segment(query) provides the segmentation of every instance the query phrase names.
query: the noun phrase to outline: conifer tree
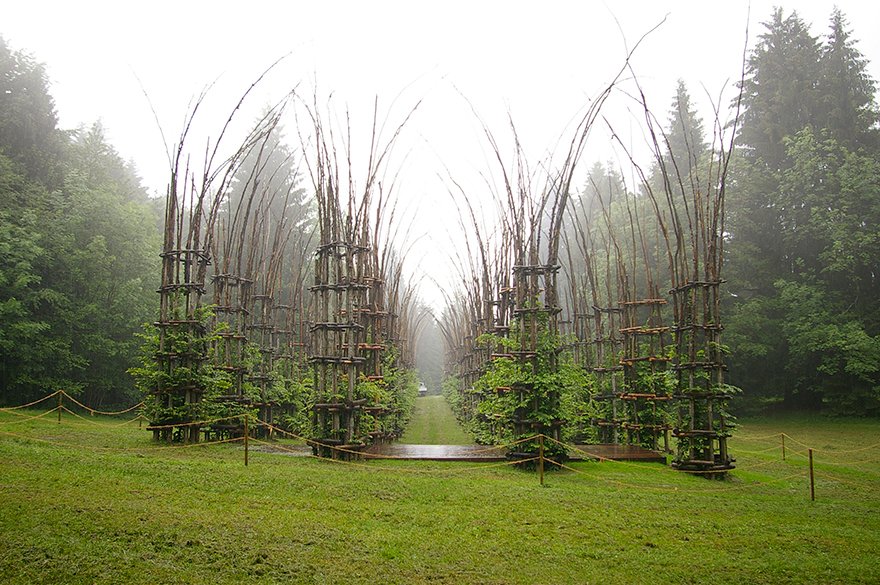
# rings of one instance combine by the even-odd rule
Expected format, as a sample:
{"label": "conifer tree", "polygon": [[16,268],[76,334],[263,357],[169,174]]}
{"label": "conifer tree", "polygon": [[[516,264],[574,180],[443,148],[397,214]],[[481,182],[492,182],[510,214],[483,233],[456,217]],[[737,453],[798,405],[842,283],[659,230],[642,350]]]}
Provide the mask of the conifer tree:
{"label": "conifer tree", "polygon": [[876,148],[878,139],[876,124],[880,118],[874,98],[876,90],[875,82],[867,72],[868,62],[857,48],[845,17],[836,7],[830,18],[830,29],[821,55],[819,85],[821,98],[819,119],[823,125],[840,144],[852,150],[860,148]]}

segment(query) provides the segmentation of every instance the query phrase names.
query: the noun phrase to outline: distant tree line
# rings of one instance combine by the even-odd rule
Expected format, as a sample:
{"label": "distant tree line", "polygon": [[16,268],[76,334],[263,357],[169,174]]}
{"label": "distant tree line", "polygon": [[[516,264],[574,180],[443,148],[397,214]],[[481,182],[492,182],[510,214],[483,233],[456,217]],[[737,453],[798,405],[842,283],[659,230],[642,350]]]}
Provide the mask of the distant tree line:
{"label": "distant tree line", "polygon": [[731,380],[743,388],[747,407],[769,406],[816,409],[849,414],[880,414],[880,139],[875,81],[867,74],[867,61],[859,51],[843,14],[835,9],[826,34],[817,39],[796,12],[785,16],[779,8],[772,15],[749,58],[743,89],[743,113],[738,156],[728,202],[728,309],[730,317],[726,337],[732,349]]}
{"label": "distant tree line", "polygon": [[[726,204],[724,341],[729,349],[729,381],[744,390],[737,410],[806,409],[858,415],[880,415],[880,130],[875,86],[844,15],[835,9],[826,32],[816,37],[797,13],[774,10],[748,58],[742,93],[741,114]],[[137,362],[137,331],[155,315],[161,211],[142,186],[133,167],[122,160],[106,140],[99,124],[73,131],[60,130],[44,67],[25,53],[14,51],[0,40],[0,402],[16,403],[58,388],[80,393],[93,404],[124,403],[136,396],[126,370]],[[683,83],[679,83],[663,136],[669,158],[655,165],[675,166],[678,178],[694,177],[710,157],[705,128]],[[627,190],[618,170],[598,163],[592,168],[587,187],[577,202],[585,213],[614,213],[613,199]],[[423,357],[423,378],[434,387],[437,364]],[[646,185],[662,180],[656,167],[647,174]]]}
{"label": "distant tree line", "polygon": [[[729,362],[729,382],[743,389],[735,407],[741,413],[802,409],[841,414],[880,415],[880,136],[875,82],[867,73],[868,62],[859,51],[843,13],[834,10],[827,33],[816,38],[795,11],[786,17],[781,9],[775,9],[747,60],[741,95],[730,107],[739,110],[735,152],[727,187],[725,226],[723,338]],[[708,174],[705,167],[711,145],[684,83],[680,82],[660,139],[666,153],[647,174],[640,191],[663,192],[662,180],[700,183]],[[618,215],[611,223],[626,223],[633,213],[651,214],[645,193],[628,193],[622,174],[610,165],[596,164],[578,204],[578,213]],[[613,203],[630,197],[628,206]]]}
{"label": "distant tree line", "polygon": [[106,139],[100,123],[73,131],[60,130],[44,67],[26,53],[12,50],[0,37],[0,265],[0,403],[19,403],[58,389],[79,395],[93,405],[130,403],[134,398],[134,385],[125,370],[135,364],[140,343],[134,334],[154,316],[159,266],[161,205],[148,197],[132,165],[122,160]]}

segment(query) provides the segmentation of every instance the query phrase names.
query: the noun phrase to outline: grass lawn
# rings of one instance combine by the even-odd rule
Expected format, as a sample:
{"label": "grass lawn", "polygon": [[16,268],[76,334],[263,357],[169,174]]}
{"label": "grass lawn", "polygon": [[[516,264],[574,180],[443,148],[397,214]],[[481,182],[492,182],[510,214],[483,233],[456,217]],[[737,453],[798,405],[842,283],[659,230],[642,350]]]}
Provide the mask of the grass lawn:
{"label": "grass lawn", "polygon": [[[658,464],[576,463],[573,471],[549,473],[543,489],[533,474],[498,465],[392,461],[346,464],[253,451],[245,468],[242,444],[158,448],[145,430],[103,417],[28,420],[0,411],[0,583],[540,583],[880,583],[880,453],[877,448],[854,451],[879,440],[880,422],[792,418],[746,421],[732,447],[740,466],[729,481],[713,481],[681,474]],[[794,438],[816,448],[817,501],[810,502],[806,459]],[[786,462],[781,461],[779,431],[790,434]],[[431,433],[413,434],[420,442]]]}
{"label": "grass lawn", "polygon": [[425,396],[416,399],[414,414],[406,431],[400,442],[410,444],[443,444],[456,445],[473,444],[473,440],[461,427],[457,422],[453,413],[444,397],[440,396]]}

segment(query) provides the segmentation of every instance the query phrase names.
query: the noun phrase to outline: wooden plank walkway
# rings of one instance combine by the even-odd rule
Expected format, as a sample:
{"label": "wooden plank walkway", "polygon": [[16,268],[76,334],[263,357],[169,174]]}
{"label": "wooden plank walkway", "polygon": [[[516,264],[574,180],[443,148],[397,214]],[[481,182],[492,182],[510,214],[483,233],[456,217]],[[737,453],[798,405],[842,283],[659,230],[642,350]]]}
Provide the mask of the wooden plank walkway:
{"label": "wooden plank walkway", "polygon": [[[364,452],[370,455],[369,459],[402,459],[436,461],[492,462],[505,460],[505,451],[503,447],[490,447],[479,445],[413,445],[393,443],[371,446]],[[633,461],[666,463],[666,457],[662,453],[636,446],[626,445],[599,444],[595,445],[576,445],[577,448],[599,459],[608,459],[618,461]],[[591,458],[583,453],[574,452],[570,460],[586,460]]]}
{"label": "wooden plank walkway", "polygon": [[[605,459],[609,459],[617,461],[630,461],[666,463],[666,456],[661,452],[647,449],[639,446],[614,444],[595,444],[593,445],[575,445],[578,449],[592,455],[596,458]],[[584,459],[588,459],[588,457],[580,453],[575,453],[572,458],[575,460]]]}
{"label": "wooden plank walkway", "polygon": [[[482,445],[417,445],[393,443],[371,446],[363,452],[369,455],[366,459],[399,459],[433,461],[498,462],[505,460],[505,449],[501,447],[490,447]],[[606,460],[666,463],[666,458],[663,453],[632,445],[594,444],[594,445],[576,445],[579,450],[592,455],[594,459]],[[310,456],[313,451],[306,445],[286,446],[282,449],[266,444],[251,449],[258,451],[296,456]],[[592,459],[584,453],[574,452],[569,460],[577,461]]]}

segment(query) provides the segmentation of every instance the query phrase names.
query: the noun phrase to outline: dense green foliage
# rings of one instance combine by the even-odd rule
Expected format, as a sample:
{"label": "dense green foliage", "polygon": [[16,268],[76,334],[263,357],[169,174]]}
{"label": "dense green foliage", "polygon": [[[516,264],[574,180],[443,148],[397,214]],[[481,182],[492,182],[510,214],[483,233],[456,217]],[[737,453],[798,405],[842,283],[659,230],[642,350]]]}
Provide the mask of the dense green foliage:
{"label": "dense green foliage", "polygon": [[[786,17],[779,8],[771,16],[748,59],[741,105],[741,116],[726,192],[722,317],[730,383],[743,391],[732,404],[740,414],[778,408],[820,410],[841,414],[880,415],[880,233],[880,117],[875,99],[876,89],[843,14],[834,10],[826,36],[815,37],[795,12]],[[642,188],[630,194],[618,170],[598,164],[591,169],[586,188],[575,201],[573,216],[592,225],[592,237],[600,253],[591,260],[600,296],[613,303],[615,254],[631,267],[628,278],[644,289],[642,265],[648,263],[662,292],[668,287],[663,253],[640,254],[634,233],[627,232],[633,218],[653,218],[654,211],[650,197],[705,188],[710,154],[702,121],[694,109],[686,87],[680,82],[660,139],[662,155],[644,175]],[[655,226],[643,220],[637,231],[649,250],[662,250],[665,242]],[[680,214],[686,216],[685,202],[674,200]],[[666,307],[664,321],[671,322],[671,311]],[[618,356],[605,356],[615,363]]]}
{"label": "dense green foliage", "polygon": [[[0,581],[11,584],[50,583],[471,583],[513,584],[520,583],[877,583],[880,573],[875,553],[880,543],[878,465],[875,452],[839,455],[827,450],[848,449],[877,439],[877,421],[798,419],[746,421],[732,443],[739,465],[727,482],[711,482],[654,464],[572,462],[578,473],[563,471],[547,477],[543,489],[535,476],[505,466],[403,461],[381,461],[351,465],[251,451],[250,466],[243,466],[241,444],[157,449],[145,432],[103,418],[32,421],[5,427],[19,418],[0,412],[0,425],[21,437],[0,436],[0,466],[4,470],[0,501]],[[790,444],[786,462],[781,461],[779,431],[826,450],[816,454],[817,500],[810,503],[806,461]]]}
{"label": "dense green foliage", "polygon": [[[725,259],[724,340],[731,348],[729,381],[744,390],[735,407],[741,412],[765,408],[816,409],[859,415],[880,414],[880,204],[880,135],[875,83],[843,14],[835,10],[824,35],[816,36],[797,14],[772,13],[748,58],[736,152],[727,186]],[[138,332],[144,322],[154,321],[161,215],[158,201],[148,198],[134,170],[109,145],[99,124],[70,131],[60,129],[44,66],[0,39],[0,393],[0,403],[19,403],[61,387],[94,405],[127,403],[136,398],[132,380],[123,372],[138,365]],[[684,183],[705,172],[708,147],[704,127],[683,83],[679,83],[662,140],[668,154],[646,173],[646,187],[662,193],[665,167],[667,179]],[[644,192],[628,193],[619,172],[596,164],[574,215],[651,218],[651,204]],[[302,191],[292,177],[290,154],[274,142],[267,147],[277,168],[278,209],[289,208],[291,217],[308,216]],[[436,342],[420,358],[424,378],[433,391],[438,382]],[[303,405],[309,393],[307,373],[279,384]],[[641,227],[647,245],[660,249],[661,235],[647,222]],[[618,245],[628,263],[626,240],[611,242],[597,226],[593,235],[609,249]],[[611,281],[608,259],[594,259],[596,274]],[[291,427],[304,428],[302,408],[290,408]],[[253,184],[241,175],[234,184],[240,191]],[[283,273],[282,282],[297,285],[296,275]],[[308,244],[298,240],[290,246],[305,251]],[[666,259],[655,259],[659,274]],[[363,393],[386,391],[364,387]]]}
{"label": "dense green foliage", "polygon": [[771,405],[855,414],[880,414],[880,248],[880,153],[874,83],[839,10],[832,13],[829,32],[822,40],[815,38],[795,12],[784,18],[782,10],[775,10],[750,57],[743,92],[744,113],[728,203],[728,254],[727,341],[732,349],[731,380],[743,389],[742,410]]}
{"label": "dense green foliage", "polygon": [[377,413],[364,412],[361,416],[360,428],[362,433],[387,438],[399,438],[403,433],[413,413],[419,384],[415,370],[401,367],[398,363],[398,349],[389,343],[383,357],[383,380],[370,381],[363,375],[356,388],[356,399],[366,398],[368,406],[381,407],[381,412]]}
{"label": "dense green foliage", "polygon": [[[524,361],[509,357],[498,357],[493,359],[486,372],[475,384],[473,391],[481,397],[476,412],[468,417],[468,426],[478,443],[502,445],[526,438],[542,432],[549,434],[554,425],[562,422],[560,437],[565,442],[583,441],[591,430],[590,423],[595,414],[587,371],[574,363],[570,351],[561,351],[562,339],[548,330],[546,319],[538,328],[535,359]],[[477,342],[506,351],[517,349],[518,345],[516,324],[507,337],[486,334]],[[515,421],[521,417],[527,417],[531,424],[524,433],[517,434]],[[553,456],[564,456],[564,449],[556,444],[549,444],[544,447]],[[537,452],[537,443],[518,445],[516,451]]]}
{"label": "dense green foliage", "polygon": [[148,198],[132,167],[122,160],[106,140],[99,124],[73,131],[60,131],[44,68],[25,54],[12,50],[0,38],[0,256],[0,402],[17,403],[59,388],[79,394],[93,405],[129,403],[134,397],[133,384],[124,371],[136,363],[138,344],[134,335],[154,313],[160,236],[157,204]]}
{"label": "dense green foliage", "polygon": [[[153,425],[166,425],[246,414],[256,417],[256,411],[239,402],[224,402],[217,398],[231,395],[234,381],[230,372],[216,366],[212,353],[220,330],[225,329],[225,322],[212,330],[210,326],[212,314],[207,308],[200,308],[196,315],[199,326],[192,328],[165,328],[165,346],[168,352],[181,356],[199,356],[207,353],[208,360],[193,367],[192,363],[181,360],[166,368],[155,358],[160,349],[159,330],[151,325],[141,337],[141,365],[129,369],[144,402],[143,414]],[[179,396],[172,395],[169,404],[168,393],[160,394],[160,389],[178,388],[195,387],[204,390],[203,400],[195,403],[185,403],[183,394]],[[261,358],[258,349],[250,344],[246,349],[242,367],[250,367]],[[259,389],[250,383],[244,383],[243,395],[252,400],[259,399]],[[287,398],[282,389],[277,389],[271,398],[280,402]]]}
{"label": "dense green foliage", "polygon": [[[549,328],[549,316],[545,313],[536,317],[534,355],[522,360],[514,354],[521,346],[520,329],[523,325],[521,320],[515,319],[507,335],[483,334],[475,342],[492,352],[492,359],[473,387],[462,390],[454,377],[446,380],[443,391],[459,420],[477,443],[491,445],[509,445],[512,453],[537,454],[541,440],[531,438],[541,434],[567,442],[585,441],[595,438],[591,422],[597,411],[593,399],[592,381],[586,370],[574,362],[571,351],[564,348],[563,338]],[[543,448],[549,457],[561,461],[567,457],[566,449],[555,441],[547,441]]]}

